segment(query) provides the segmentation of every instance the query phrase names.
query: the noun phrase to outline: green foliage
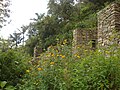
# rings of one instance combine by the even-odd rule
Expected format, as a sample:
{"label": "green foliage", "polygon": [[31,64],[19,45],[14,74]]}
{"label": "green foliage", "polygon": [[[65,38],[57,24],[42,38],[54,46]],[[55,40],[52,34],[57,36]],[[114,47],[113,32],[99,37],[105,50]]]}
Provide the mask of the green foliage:
{"label": "green foliage", "polygon": [[[97,23],[96,15],[97,11],[98,11],[106,5],[115,0],[102,0],[104,1],[96,0],[83,0],[76,4],[74,4],[73,0],[50,0],[48,4],[48,15],[40,14],[40,15],[36,13],[38,19],[33,19],[35,22],[30,23],[29,26],[23,26],[21,33],[14,33],[11,37],[15,43],[17,48],[17,46],[23,38],[23,46],[24,44],[24,35],[27,29],[29,38],[26,42],[25,47],[19,47],[15,52],[12,48],[10,51],[8,48],[10,46],[3,42],[1,44],[1,48],[3,49],[0,53],[0,89],[4,90],[16,90],[14,89],[23,90],[97,90],[120,90],[120,69],[119,71],[120,65],[120,49],[118,45],[113,45],[107,48],[103,48],[100,50],[91,51],[93,50],[86,50],[81,46],[76,49],[81,52],[73,54],[74,49],[71,47],[72,43],[72,30],[76,28],[83,28],[81,29],[88,28],[96,28],[96,21]],[[36,58],[32,60],[26,53],[27,51],[32,57],[33,53],[34,46],[38,46],[43,49],[47,50],[41,54]],[[113,36],[119,39],[118,35],[114,34]],[[22,32],[22,38],[20,36]],[[113,40],[112,34],[111,36]]]}
{"label": "green foliage", "polygon": [[[96,28],[97,24],[96,26],[97,20],[97,14],[96,16],[97,10],[94,4],[90,2],[86,2],[88,3],[84,3],[80,4],[80,7],[78,7],[79,11],[79,20],[76,24],[75,27],[78,28]],[[79,4],[78,3],[78,5],[79,5]]]}
{"label": "green foliage", "polygon": [[[33,23],[32,31],[36,33],[38,33],[32,37],[38,38],[38,43],[37,41],[36,45],[42,47],[40,48],[47,49],[48,47],[48,46],[57,44],[56,41],[56,39],[63,35],[64,36],[66,35],[70,37],[66,37],[68,38],[73,36],[69,36],[72,34],[68,34],[70,35],[66,34],[71,30],[73,29],[74,25],[72,21],[73,19],[74,21],[74,17],[76,14],[76,10],[74,9],[76,9],[73,4],[73,0],[70,1],[70,0],[61,1],[57,0],[50,0],[48,4],[48,15],[44,16],[44,14],[35,14],[37,15],[37,19],[34,19],[35,21],[34,25]],[[31,44],[33,43],[35,42],[31,42]],[[30,49],[29,47],[26,48]],[[28,44],[27,42],[26,46]],[[75,11],[74,13],[72,12]],[[31,39],[33,38],[28,38]],[[30,25],[29,27],[31,27]]]}
{"label": "green foliage", "polygon": [[114,1],[118,1],[116,0],[101,0],[103,1],[99,0],[88,0],[91,2],[96,5],[96,6],[99,10],[101,7],[103,8],[107,2],[107,5]]}
{"label": "green foliage", "polygon": [[0,38],[0,51],[4,51],[3,52],[8,50],[10,46],[10,44],[8,40]]}
{"label": "green foliage", "polygon": [[[26,72],[26,74],[23,80],[23,84],[22,84],[18,86],[20,90],[34,90],[38,89],[43,90],[97,90],[119,90],[120,88],[120,69],[119,71],[120,65],[120,59],[119,61],[120,55],[119,57],[120,52],[120,48],[119,48],[114,45],[109,47],[109,50],[107,49],[98,50],[94,51],[84,50],[80,47],[77,48],[82,50],[82,54],[81,54],[76,53],[72,55],[71,48],[72,47],[67,45],[67,40],[64,40],[64,42],[59,42],[62,44],[57,44],[57,46],[49,46],[48,51],[44,53],[43,53],[39,56],[37,61],[35,61],[33,65],[32,63],[29,68]],[[115,46],[116,48],[114,52],[114,50]]]}
{"label": "green foliage", "polygon": [[9,8],[10,4],[11,1],[9,0],[0,0],[0,7],[1,5],[0,10],[0,27],[1,29],[4,25],[5,27],[5,22],[7,22],[7,19],[6,18],[10,17],[10,12]]}
{"label": "green foliage", "polygon": [[12,43],[12,48],[14,45],[17,49],[18,45],[19,44],[20,44],[22,39],[24,38],[21,37],[21,33],[14,32],[13,35],[11,33],[9,39]]}
{"label": "green foliage", "polygon": [[3,90],[14,90],[17,89],[13,86],[9,85],[8,86],[6,81],[5,81],[1,81],[0,84],[0,88]]}
{"label": "green foliage", "polygon": [[118,55],[114,56],[111,56],[107,58],[106,59],[105,55],[100,54],[99,52],[96,52],[92,54],[85,58],[81,59],[81,61],[77,62],[74,63],[72,67],[74,67],[73,71],[71,72],[72,76],[71,74],[72,78],[71,76],[72,82],[72,88],[78,90],[76,89],[81,90],[97,90],[95,89],[100,90],[115,90],[120,88],[119,85],[120,87],[120,82],[119,75],[120,77],[120,72],[119,67],[120,69],[119,62],[120,64],[119,58],[120,58],[118,54],[119,52],[115,53]]}
{"label": "green foliage", "polygon": [[1,88],[6,87],[4,86],[8,83],[6,81],[2,81],[1,83],[0,81],[0,86]]}
{"label": "green foliage", "polygon": [[0,75],[0,80],[3,81],[7,81],[8,84],[13,85],[17,85],[17,83],[20,83],[20,78],[24,75],[26,68],[26,63],[27,59],[29,59],[27,55],[24,54],[26,53],[23,54],[19,52],[13,50],[9,50],[6,52],[0,52],[0,68],[1,66],[0,71],[1,74]]}
{"label": "green foliage", "polygon": [[[61,45],[58,45],[58,47],[50,46],[49,49],[50,51],[47,52],[40,55],[41,56],[37,57],[42,59],[38,61],[36,61],[36,64],[30,66],[28,74],[27,72],[24,81],[23,79],[24,84],[19,86],[20,88],[18,89],[22,90],[24,87],[24,90],[28,90],[26,89],[32,90],[37,89],[44,90],[51,89],[55,90],[61,88],[61,89],[63,88],[65,89],[70,86],[64,83],[67,83],[65,82],[63,77],[65,77],[63,73],[67,73],[65,71],[66,69],[64,65],[65,63],[63,62],[67,61],[67,54],[71,55],[71,52],[69,52],[70,48],[69,50],[70,47],[65,46],[65,45],[61,47]],[[62,62],[61,63],[62,59],[66,58],[65,61]],[[63,43],[67,43],[66,39]],[[67,48],[62,48],[62,47],[66,47]],[[43,63],[45,64],[42,64]],[[67,63],[66,64],[67,66]]]}
{"label": "green foliage", "polygon": [[37,37],[33,37],[33,35],[31,38],[26,41],[26,45],[25,46],[24,51],[30,55],[33,56],[34,50],[35,45],[36,46],[38,42],[38,38]]}
{"label": "green foliage", "polygon": [[[79,2],[75,3],[74,0],[49,0],[48,5],[48,11],[47,15],[43,14],[40,14],[36,13],[37,18],[31,20],[34,20],[34,22],[30,22],[30,23],[28,26],[28,35],[29,37],[26,43],[26,52],[27,52],[31,55],[33,55],[33,50],[35,46],[38,46],[42,48],[43,49],[47,50],[48,46],[52,45],[56,45],[57,44],[56,39],[58,39],[59,37],[60,41],[66,39],[69,41],[71,41],[72,37],[72,33],[71,35],[72,30],[77,29],[75,28],[88,29],[96,29],[97,27],[97,15],[96,13],[107,5],[114,1],[120,1],[118,0],[102,0],[104,1],[96,0],[76,0]],[[72,44],[71,42],[68,44]]]}

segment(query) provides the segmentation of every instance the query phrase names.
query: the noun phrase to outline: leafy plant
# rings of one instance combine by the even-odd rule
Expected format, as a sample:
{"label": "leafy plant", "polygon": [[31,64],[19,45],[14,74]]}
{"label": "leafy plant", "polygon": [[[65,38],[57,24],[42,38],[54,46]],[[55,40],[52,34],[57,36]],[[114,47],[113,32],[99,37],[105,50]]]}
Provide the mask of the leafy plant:
{"label": "leafy plant", "polygon": [[119,64],[120,62],[119,57],[120,59],[119,53],[120,55],[120,50],[118,47],[113,53],[113,46],[116,47],[114,46],[116,45],[110,46],[109,50],[105,49],[104,49],[93,51],[86,50],[79,47],[77,48],[83,50],[82,53],[83,54],[79,53],[72,54],[71,49],[72,49],[71,46],[67,45],[67,40],[64,40],[64,41],[57,44],[57,46],[49,46],[48,51],[47,51],[43,53],[39,56],[37,61],[34,62],[34,64],[30,64],[30,68],[26,71],[26,75],[24,76],[23,83],[25,84],[19,84],[18,86],[20,90],[28,90],[26,89],[33,90],[37,89],[44,90],[70,90],[68,89],[75,90],[97,90],[95,89],[102,90],[116,90],[120,89],[120,69],[119,71],[120,66]]}
{"label": "leafy plant", "polygon": [[17,83],[20,83],[20,80],[23,75],[24,75],[26,68],[26,60],[29,60],[29,58],[26,54],[26,57],[24,53],[24,55],[21,53],[13,50],[9,50],[6,52],[0,52],[0,68],[1,66],[0,71],[1,74],[0,75],[0,80],[3,81],[7,81],[8,84],[13,85],[17,85]]}
{"label": "leafy plant", "polygon": [[9,85],[8,86],[6,81],[5,81],[1,81],[0,84],[0,88],[3,90],[14,90],[17,89],[13,86]]}

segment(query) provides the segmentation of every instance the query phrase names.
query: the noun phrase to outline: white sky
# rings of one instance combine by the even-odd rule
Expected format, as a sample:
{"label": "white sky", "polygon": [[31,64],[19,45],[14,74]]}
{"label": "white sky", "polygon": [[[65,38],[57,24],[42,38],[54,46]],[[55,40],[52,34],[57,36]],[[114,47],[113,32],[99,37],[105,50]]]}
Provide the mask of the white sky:
{"label": "white sky", "polygon": [[23,25],[25,25],[29,24],[31,18],[35,18],[35,13],[40,13],[38,14],[42,13],[46,13],[47,11],[47,6],[48,0],[10,0],[12,1],[12,5],[10,7],[11,11],[12,11],[10,19],[12,20],[11,23],[4,27],[3,28],[0,32],[0,36],[4,37],[2,38],[6,38],[10,35],[8,34],[12,34],[17,28],[21,29],[19,28]]}

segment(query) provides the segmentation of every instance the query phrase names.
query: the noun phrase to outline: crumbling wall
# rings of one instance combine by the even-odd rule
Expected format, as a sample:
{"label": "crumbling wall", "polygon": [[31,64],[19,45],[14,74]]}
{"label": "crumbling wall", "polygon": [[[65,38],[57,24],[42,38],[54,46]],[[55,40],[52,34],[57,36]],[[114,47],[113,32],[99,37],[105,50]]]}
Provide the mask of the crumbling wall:
{"label": "crumbling wall", "polygon": [[36,60],[38,56],[42,53],[42,48],[35,46],[34,49],[33,60]]}
{"label": "crumbling wall", "polygon": [[[109,5],[105,8],[97,13],[98,19],[98,25],[97,30],[85,30],[79,29],[73,30],[73,53],[80,52],[77,47],[84,47],[84,49],[95,49],[97,44],[99,48],[106,47],[111,45],[116,44],[119,46],[120,46],[120,3],[113,3]],[[88,44],[91,42],[92,43],[92,47],[91,44]]]}
{"label": "crumbling wall", "polygon": [[111,4],[99,12],[97,13],[98,17],[98,44],[99,48],[104,47],[106,47],[113,44],[113,43],[120,44],[120,36],[119,38],[120,34],[120,4],[118,3],[113,3]]}
{"label": "crumbling wall", "polygon": [[84,49],[88,49],[86,50],[91,49],[95,49],[97,44],[97,30],[88,30],[77,29],[73,30],[73,53],[74,53],[78,52],[78,48]]}

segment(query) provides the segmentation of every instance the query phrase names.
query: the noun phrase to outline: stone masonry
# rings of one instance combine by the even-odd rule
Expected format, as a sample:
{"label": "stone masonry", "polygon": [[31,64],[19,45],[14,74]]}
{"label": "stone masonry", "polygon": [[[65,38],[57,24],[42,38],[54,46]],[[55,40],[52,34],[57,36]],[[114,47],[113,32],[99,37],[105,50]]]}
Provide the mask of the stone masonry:
{"label": "stone masonry", "polygon": [[[120,45],[120,3],[113,3],[109,5],[105,8],[97,13],[98,21],[98,26],[96,30],[85,30],[77,29],[73,31],[73,48],[74,48],[73,52],[76,53],[77,51],[77,46],[81,45],[79,46],[84,45],[85,47],[85,49],[91,48],[92,49],[97,47],[99,48],[106,47],[115,43],[116,44]],[[92,46],[88,46],[90,45],[87,43],[91,42],[92,40]]]}
{"label": "stone masonry", "polygon": [[[98,23],[97,29],[93,30],[79,29],[77,29],[73,30],[73,53],[80,52],[79,50],[78,52],[78,47],[83,47],[88,50],[88,49],[93,50],[97,48],[106,47],[115,43],[116,45],[117,43],[120,47],[120,3],[113,3],[109,5],[97,13]],[[43,49],[39,49],[35,47],[34,50],[34,58],[38,56],[42,51],[41,50]]]}
{"label": "stone masonry", "polygon": [[[119,39],[120,33],[120,4],[118,3],[113,3],[111,4],[99,12],[97,13],[98,17],[98,47],[102,47],[112,45],[113,43],[120,44],[120,37]],[[118,34],[115,34],[116,33]]]}
{"label": "stone masonry", "polygon": [[80,48],[82,47],[82,48],[86,49],[90,49],[91,50],[92,49],[93,51],[96,47],[97,41],[97,30],[87,30],[77,29],[73,31],[73,49],[75,50],[73,50],[75,54],[77,52],[77,48],[81,47]]}

